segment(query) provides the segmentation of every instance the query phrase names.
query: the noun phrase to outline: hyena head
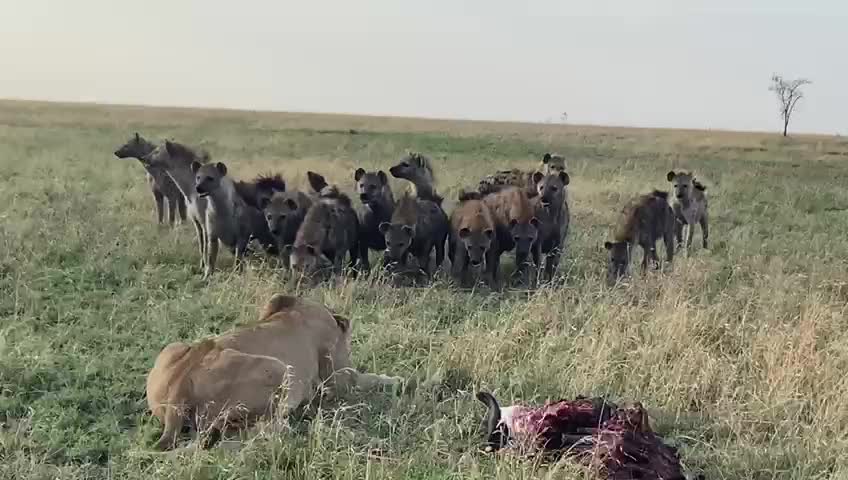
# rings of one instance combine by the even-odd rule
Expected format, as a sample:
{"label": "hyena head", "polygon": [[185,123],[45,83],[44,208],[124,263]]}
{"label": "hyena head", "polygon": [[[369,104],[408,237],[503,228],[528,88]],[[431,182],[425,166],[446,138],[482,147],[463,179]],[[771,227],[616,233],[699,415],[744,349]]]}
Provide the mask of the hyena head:
{"label": "hyena head", "polygon": [[535,172],[533,176],[541,206],[547,210],[553,206],[557,206],[562,204],[564,200],[565,190],[570,181],[569,175],[566,172],[562,171],[556,174],[546,175],[540,172]]}
{"label": "hyena head", "polygon": [[121,159],[130,158],[136,158],[140,159],[150,153],[155,147],[147,141],[136,132],[127,142],[114,152],[115,156]]}
{"label": "hyena head", "polygon": [[537,241],[538,235],[539,220],[534,217],[527,223],[519,223],[516,219],[510,220],[510,232],[513,239],[516,255],[528,255],[534,243]]}
{"label": "hyena head", "polygon": [[384,258],[390,262],[399,261],[411,246],[415,236],[415,230],[414,226],[402,224],[394,224],[387,222],[382,222],[379,226],[379,230],[384,236],[386,247],[384,254]]}
{"label": "hyena head", "polygon": [[668,181],[672,183],[675,197],[679,200],[690,200],[695,188],[695,177],[693,173],[689,172],[678,172],[670,171],[667,175]]}
{"label": "hyena head", "polygon": [[220,162],[213,164],[202,164],[194,160],[191,165],[191,169],[195,175],[195,188],[200,197],[206,197],[220,186],[221,180],[227,173],[227,168],[225,164]]}
{"label": "hyena head", "polygon": [[458,235],[468,253],[471,267],[477,268],[481,267],[485,268],[486,254],[492,246],[494,235],[493,229],[489,228],[482,230],[473,230],[467,227],[464,227],[459,230]]}
{"label": "hyena head", "polygon": [[413,182],[420,181],[424,181],[429,183],[433,183],[433,172],[428,159],[424,156],[418,153],[410,152],[400,159],[398,164],[390,168],[390,174],[396,178],[403,179]]}
{"label": "hyena head", "polygon": [[383,203],[390,200],[391,192],[388,185],[388,179],[386,173],[382,170],[375,172],[366,172],[363,168],[358,168],[355,172],[354,177],[356,184],[356,189],[360,199],[363,204]]}
{"label": "hyena head", "polygon": [[307,207],[304,205],[299,205],[297,196],[284,194],[279,193],[274,195],[263,205],[263,209],[270,233],[275,237],[280,237],[285,235],[285,233],[296,229],[300,215],[301,209]]}
{"label": "hyena head", "polygon": [[565,163],[565,158],[562,156],[557,154],[545,153],[541,162],[541,172],[545,175],[555,175],[560,172],[564,172],[566,168]]}
{"label": "hyena head", "polygon": [[608,241],[603,244],[605,248],[609,253],[609,257],[607,275],[607,283],[612,285],[621,278],[626,275],[631,257],[631,251],[630,244],[625,241],[608,242]]}
{"label": "hyena head", "polygon": [[313,245],[309,244],[301,244],[287,247],[284,252],[289,254],[291,269],[298,271],[305,275],[311,275],[332,267],[333,263],[320,249]]}

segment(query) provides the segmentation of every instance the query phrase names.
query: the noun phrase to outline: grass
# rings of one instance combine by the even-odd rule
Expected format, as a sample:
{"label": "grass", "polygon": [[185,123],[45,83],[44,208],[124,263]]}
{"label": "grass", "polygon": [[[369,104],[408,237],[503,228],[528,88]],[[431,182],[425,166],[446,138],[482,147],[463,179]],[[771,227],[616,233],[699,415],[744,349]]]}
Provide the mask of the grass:
{"label": "grass", "polygon": [[[848,140],[809,136],[786,139],[764,134],[416,120],[412,119],[1,102],[0,107],[0,461],[0,478],[183,478],[206,479],[255,478],[412,478],[585,478],[587,472],[566,463],[545,467],[507,456],[496,459],[477,452],[483,407],[472,396],[479,389],[490,389],[504,402],[536,402],[582,394],[642,401],[650,410],[654,427],[680,449],[685,465],[711,478],[790,479],[848,478],[848,334],[846,330],[848,234]],[[532,167],[546,150],[564,153],[569,161],[572,231],[563,265],[564,285],[532,293],[459,292],[440,284],[430,289],[390,289],[365,279],[302,291],[259,263],[238,274],[221,271],[207,284],[198,278],[194,233],[188,225],[173,230],[157,228],[141,166],[110,154],[135,131],[158,140],[167,137],[205,146],[239,178],[278,169],[295,185],[304,185],[306,169],[315,169],[350,190],[355,166],[386,169],[407,149],[421,150],[435,158],[441,192],[450,198],[496,167]],[[396,395],[378,392],[325,406],[312,420],[290,421],[282,431],[260,430],[236,450],[219,448],[178,459],[148,453],[161,428],[145,409],[144,378],[159,350],[173,340],[194,340],[231,329],[255,317],[259,305],[277,291],[297,292],[324,302],[354,320],[354,364],[361,369],[415,379],[419,387]],[[710,193],[712,248],[677,257],[672,273],[633,277],[629,284],[612,290],[604,286],[605,251],[601,247],[627,198],[654,188],[668,188],[667,170],[694,167]],[[226,269],[232,258],[225,253],[219,264]]]}

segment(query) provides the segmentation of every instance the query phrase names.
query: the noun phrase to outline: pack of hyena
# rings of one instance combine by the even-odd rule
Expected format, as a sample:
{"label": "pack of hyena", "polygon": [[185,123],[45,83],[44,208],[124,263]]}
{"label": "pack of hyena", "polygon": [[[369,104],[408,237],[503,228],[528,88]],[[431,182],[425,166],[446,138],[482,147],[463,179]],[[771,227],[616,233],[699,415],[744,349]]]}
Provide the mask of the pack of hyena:
{"label": "pack of hyena", "polygon": [[[144,166],[155,203],[158,222],[163,224],[165,203],[168,208],[168,221],[173,224],[190,219],[195,228],[203,278],[213,274],[221,244],[234,255],[236,268],[241,268],[253,243],[293,272],[315,278],[346,272],[354,276],[371,270],[370,251],[382,253],[382,268],[396,278],[406,278],[418,283],[431,281],[438,270],[449,272],[452,280],[461,287],[470,287],[482,282],[494,289],[503,286],[500,263],[502,254],[514,251],[515,269],[509,280],[515,284],[530,285],[553,280],[565,248],[571,222],[567,189],[570,179],[563,156],[546,152],[537,168],[529,171],[517,169],[497,171],[480,180],[476,188],[462,190],[450,215],[443,209],[443,198],[436,192],[433,162],[422,153],[408,152],[388,170],[391,177],[408,181],[412,188],[396,199],[384,170],[373,171],[357,168],[351,176],[358,202],[316,172],[307,172],[309,191],[288,189],[282,175],[261,175],[249,181],[235,179],[226,164],[212,161],[208,152],[172,141],[154,144],[136,133],[114,153],[118,158],[135,158]],[[706,188],[691,172],[672,171],[666,176],[674,195],[657,189],[626,204],[611,241],[603,243],[608,252],[607,281],[613,284],[628,273],[634,245],[643,249],[642,269],[662,266],[655,246],[661,238],[665,246],[665,261],[671,263],[687,229],[687,249],[692,246],[695,224],[701,225],[703,248],[708,248],[709,227]],[[445,268],[446,253],[451,266]]]}

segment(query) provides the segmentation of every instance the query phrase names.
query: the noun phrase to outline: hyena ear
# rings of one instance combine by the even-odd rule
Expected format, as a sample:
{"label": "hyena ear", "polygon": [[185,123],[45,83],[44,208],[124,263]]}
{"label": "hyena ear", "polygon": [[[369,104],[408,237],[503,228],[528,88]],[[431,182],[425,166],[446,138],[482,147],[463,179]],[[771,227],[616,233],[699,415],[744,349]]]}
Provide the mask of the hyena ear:
{"label": "hyena ear", "polygon": [[311,171],[307,171],[308,182],[312,188],[316,193],[320,193],[324,187],[328,186],[326,181],[323,176],[317,173]]}
{"label": "hyena ear", "polygon": [[486,237],[491,240],[493,238],[494,234],[494,233],[493,229],[487,229],[483,232]]}
{"label": "hyena ear", "polygon": [[380,181],[384,186],[388,183],[388,179],[386,174],[384,171],[380,170],[381,171],[378,171],[377,175]]}
{"label": "hyena ear", "polygon": [[316,251],[315,247],[311,245],[307,245],[306,248],[307,252],[311,255],[313,256],[316,255]]}
{"label": "hyena ear", "polygon": [[220,175],[225,176],[227,173],[227,168],[225,164],[221,162],[216,163],[216,168],[220,174]]}
{"label": "hyena ear", "polygon": [[559,173],[559,177],[563,183],[563,185],[569,185],[570,181],[570,177],[569,176],[566,172],[562,171]]}
{"label": "hyena ear", "polygon": [[534,217],[530,219],[530,224],[538,228],[540,224],[539,220],[535,217]]}
{"label": "hyena ear", "polygon": [[262,196],[258,198],[258,202],[257,202],[260,209],[262,210],[266,209],[271,202],[271,198],[266,196]]}
{"label": "hyena ear", "polygon": [[471,233],[469,228],[465,227],[465,228],[460,229],[459,233],[459,237],[462,239],[464,239],[470,236]]}
{"label": "hyena ear", "polygon": [[362,168],[357,168],[355,172],[354,177],[355,181],[359,181],[366,173],[366,171]]}
{"label": "hyena ear", "polygon": [[202,166],[200,162],[196,161],[192,161],[191,166],[191,171],[196,174],[197,172],[200,168]]}
{"label": "hyena ear", "polygon": [[509,224],[512,227],[516,226],[518,223],[518,221],[517,220],[513,218],[514,219],[510,219]]}
{"label": "hyena ear", "polygon": [[401,228],[407,235],[411,237],[414,236],[414,229],[412,226],[408,225],[403,225]]}
{"label": "hyena ear", "polygon": [[532,176],[534,183],[538,184],[544,177],[544,174],[540,172],[536,171],[538,172],[534,172],[533,177]]}
{"label": "hyena ear", "polygon": [[672,170],[673,171],[669,171],[667,175],[667,179],[670,183],[674,179],[676,175],[674,171]]}
{"label": "hyena ear", "polygon": [[548,164],[550,161],[552,157],[553,156],[549,153],[545,153],[543,157],[542,161],[544,164]]}
{"label": "hyena ear", "polygon": [[389,230],[391,225],[387,222],[381,222],[378,227],[379,231],[383,234],[385,235]]}
{"label": "hyena ear", "polygon": [[285,203],[289,208],[293,210],[297,210],[298,209],[298,205],[296,201],[293,199],[286,199]]}
{"label": "hyena ear", "polygon": [[140,142],[140,136],[138,132],[135,132],[135,140],[136,142]]}
{"label": "hyena ear", "polygon": [[284,255],[291,255],[291,254],[293,250],[293,244],[283,245],[282,251]]}
{"label": "hyena ear", "polygon": [[613,248],[613,244],[610,242],[609,241],[605,241],[604,243],[604,247],[606,250],[610,250]]}

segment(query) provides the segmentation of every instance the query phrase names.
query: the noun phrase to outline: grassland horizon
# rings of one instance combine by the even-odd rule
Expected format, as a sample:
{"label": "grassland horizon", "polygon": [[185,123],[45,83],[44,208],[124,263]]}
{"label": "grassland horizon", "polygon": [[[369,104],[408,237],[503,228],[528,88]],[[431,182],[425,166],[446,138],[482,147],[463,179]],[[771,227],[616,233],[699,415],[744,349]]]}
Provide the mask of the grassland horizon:
{"label": "grassland horizon", "polygon": [[[319,114],[0,101],[0,326],[0,478],[52,479],[107,478],[347,478],[591,478],[586,471],[566,461],[552,465],[480,453],[482,407],[473,394],[485,388],[505,403],[535,403],[578,395],[605,395],[616,401],[639,400],[648,408],[654,428],[680,450],[684,466],[712,478],[793,479],[848,479],[848,329],[848,235],[848,140],[835,136],[611,127]],[[425,289],[386,288],[378,278],[342,279],[311,290],[295,283],[269,263],[253,262],[242,273],[231,272],[232,257],[223,251],[213,279],[201,281],[193,230],[188,226],[157,228],[143,170],[136,160],[117,160],[112,152],[136,131],[156,142],[168,138],[205,148],[240,180],[266,171],[281,172],[292,187],[304,187],[306,170],[318,171],[350,193],[355,167],[387,170],[406,150],[422,151],[435,161],[438,188],[449,212],[461,188],[475,185],[482,175],[499,168],[533,168],[545,151],[562,153],[568,161],[571,229],[560,271],[563,283],[533,292],[458,291],[440,283]],[[327,405],[312,416],[263,425],[223,447],[176,457],[150,453],[161,430],[144,401],[144,379],[157,353],[171,341],[191,341],[231,330],[253,319],[260,305],[276,292],[299,294],[326,304],[353,320],[353,360],[356,368],[410,379],[405,391],[353,395]],[[604,244],[626,200],[655,188],[669,190],[666,171],[693,168],[710,195],[711,247],[677,255],[670,273],[638,275],[616,288],[606,287]],[[392,178],[395,193],[407,187]]]}

